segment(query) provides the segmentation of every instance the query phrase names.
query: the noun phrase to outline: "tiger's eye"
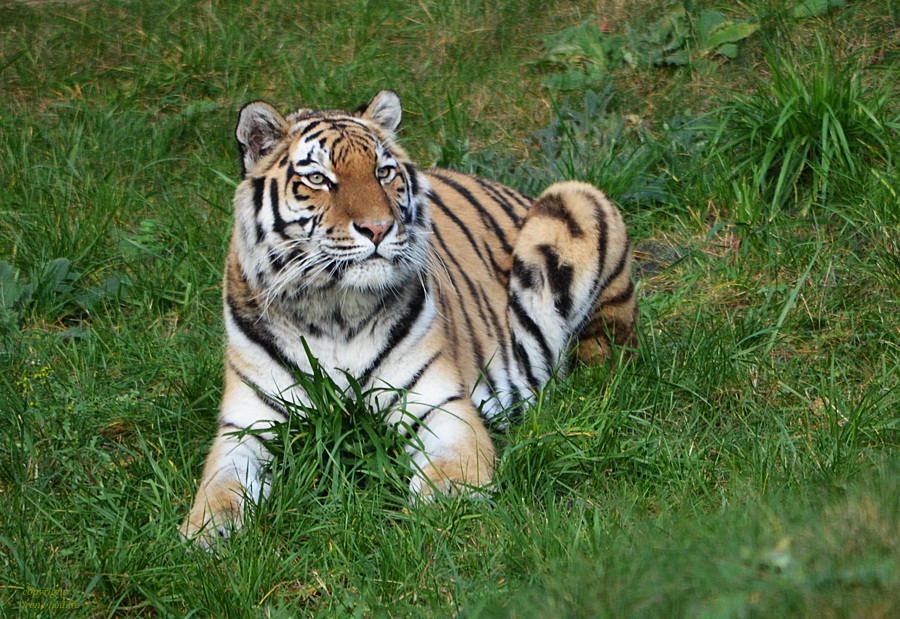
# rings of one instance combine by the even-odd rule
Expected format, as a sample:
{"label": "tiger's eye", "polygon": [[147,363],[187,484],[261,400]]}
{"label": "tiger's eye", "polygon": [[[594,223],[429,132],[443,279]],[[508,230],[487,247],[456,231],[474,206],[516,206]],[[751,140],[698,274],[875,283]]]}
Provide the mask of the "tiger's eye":
{"label": "tiger's eye", "polygon": [[321,173],[315,172],[310,174],[306,175],[306,178],[311,184],[318,185],[325,183],[326,179],[325,175]]}
{"label": "tiger's eye", "polygon": [[376,170],[376,177],[383,182],[388,182],[393,179],[397,169],[393,166],[384,166]]}

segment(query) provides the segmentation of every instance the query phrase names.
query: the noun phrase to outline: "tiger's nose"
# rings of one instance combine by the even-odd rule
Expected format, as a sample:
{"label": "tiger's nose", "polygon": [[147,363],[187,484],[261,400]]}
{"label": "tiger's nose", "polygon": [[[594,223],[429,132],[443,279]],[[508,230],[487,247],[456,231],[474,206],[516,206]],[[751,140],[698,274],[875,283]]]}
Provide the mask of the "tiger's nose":
{"label": "tiger's nose", "polygon": [[358,223],[354,222],[353,226],[356,231],[372,241],[376,248],[389,232],[393,226],[395,222],[364,222]]}

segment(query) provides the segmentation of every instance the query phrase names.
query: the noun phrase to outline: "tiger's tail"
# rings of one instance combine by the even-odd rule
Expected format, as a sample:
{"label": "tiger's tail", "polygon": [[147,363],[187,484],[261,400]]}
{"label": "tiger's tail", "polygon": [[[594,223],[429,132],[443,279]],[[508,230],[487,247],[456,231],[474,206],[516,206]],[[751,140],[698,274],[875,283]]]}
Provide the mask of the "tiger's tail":
{"label": "tiger's tail", "polygon": [[513,249],[513,265],[509,288],[509,318],[514,327],[516,356],[525,371],[531,388],[541,388],[564,363],[573,340],[580,340],[578,356],[587,361],[599,361],[611,356],[611,344],[628,346],[634,343],[636,306],[631,278],[631,248],[624,222],[618,208],[601,192],[589,184],[570,181],[552,185],[533,203]]}

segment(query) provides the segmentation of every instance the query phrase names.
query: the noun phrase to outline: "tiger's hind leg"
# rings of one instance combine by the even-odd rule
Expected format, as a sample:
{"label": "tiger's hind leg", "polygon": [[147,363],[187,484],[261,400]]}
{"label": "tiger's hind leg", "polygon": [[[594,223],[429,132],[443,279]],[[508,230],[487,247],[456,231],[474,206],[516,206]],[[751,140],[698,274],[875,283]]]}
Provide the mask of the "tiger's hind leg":
{"label": "tiger's hind leg", "polygon": [[620,212],[601,192],[589,184],[572,181],[551,185],[532,205],[515,244],[509,290],[509,315],[513,331],[516,356],[532,389],[541,388],[565,362],[569,348],[579,337],[585,341],[586,355],[594,345],[592,355],[601,357],[609,354],[609,342],[600,326],[610,325],[616,328],[615,342],[620,339],[619,333],[633,333],[633,289],[631,285],[631,257],[630,242]]}
{"label": "tiger's hind leg", "polygon": [[631,269],[631,255],[628,251],[628,264],[619,277],[615,278],[599,296],[585,322],[578,333],[577,355],[584,363],[597,364],[612,358],[614,348],[621,349],[624,357],[628,359],[637,346],[637,335],[636,326],[639,314],[633,284],[630,277]]}

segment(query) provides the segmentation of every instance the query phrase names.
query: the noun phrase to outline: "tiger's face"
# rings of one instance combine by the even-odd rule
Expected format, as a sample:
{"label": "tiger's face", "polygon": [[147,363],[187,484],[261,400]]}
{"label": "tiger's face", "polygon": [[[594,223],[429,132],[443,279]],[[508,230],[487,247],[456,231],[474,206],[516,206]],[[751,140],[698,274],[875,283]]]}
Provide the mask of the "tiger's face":
{"label": "tiger's face", "polygon": [[394,143],[393,133],[400,121],[399,101],[391,91],[383,91],[355,116],[340,112],[311,112],[303,109],[285,118],[265,103],[252,103],[243,109],[236,134],[244,156],[245,175],[236,197],[237,223],[242,229],[243,257],[254,263],[262,285],[287,293],[305,289],[338,288],[365,291],[381,291],[399,287],[425,267],[430,223],[426,211],[425,190],[406,154]]}

